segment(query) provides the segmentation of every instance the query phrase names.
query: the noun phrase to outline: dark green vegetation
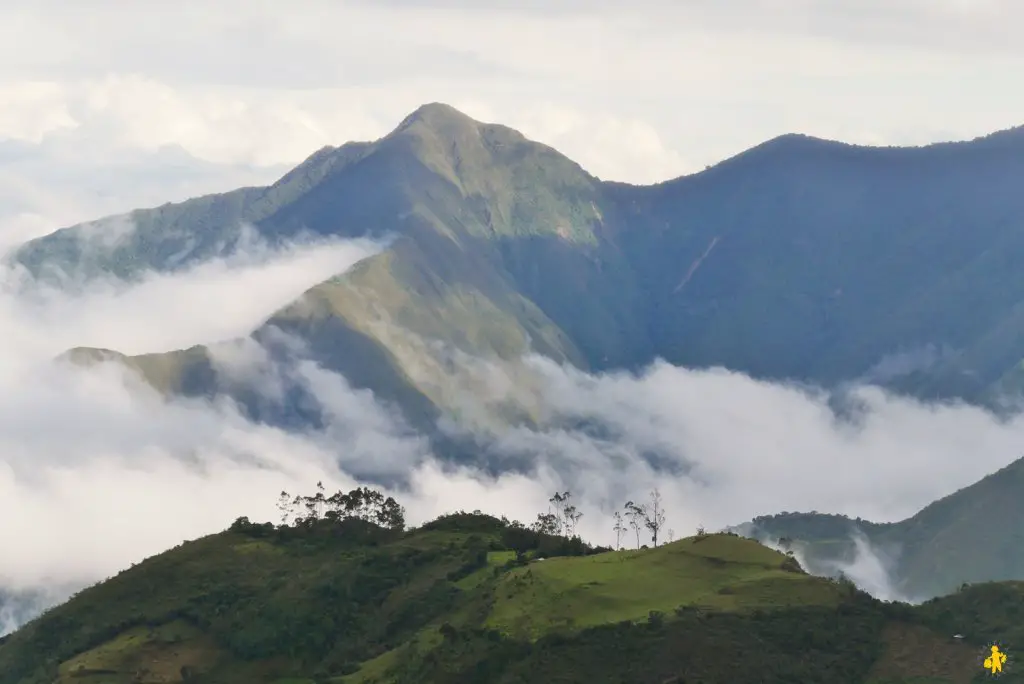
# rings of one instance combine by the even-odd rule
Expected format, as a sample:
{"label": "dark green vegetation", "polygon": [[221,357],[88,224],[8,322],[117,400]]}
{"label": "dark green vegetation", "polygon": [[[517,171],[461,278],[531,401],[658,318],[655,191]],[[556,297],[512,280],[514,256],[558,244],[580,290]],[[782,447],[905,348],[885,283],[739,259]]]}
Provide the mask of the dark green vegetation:
{"label": "dark green vegetation", "polygon": [[821,569],[828,560],[851,560],[855,552],[853,537],[858,532],[890,563],[890,571],[901,593],[913,597],[926,597],[949,593],[964,583],[1018,579],[1024,563],[1024,532],[1017,523],[1024,514],[1024,458],[973,484],[929,505],[913,516],[900,522],[881,524],[818,513],[787,513],[756,518],[749,533],[789,539],[801,550],[812,570]]}
{"label": "dark green vegetation", "polygon": [[[296,516],[293,524],[255,524],[241,517],[227,531],[180,545],[84,591],[0,641],[0,684],[108,684],[194,682],[201,684],[308,684],[561,682],[614,683],[775,682],[888,683],[981,681],[977,654],[995,638],[1010,654],[1024,647],[1024,591],[1017,583],[979,585],[917,608],[875,601],[846,582],[808,576],[791,558],[734,534],[702,534],[655,548],[627,551],[593,548],[578,539],[541,533],[542,519],[533,528],[474,512],[445,516],[416,529],[404,530],[397,516],[402,508],[367,489],[328,497],[321,491],[309,497],[281,497],[286,515]],[[1024,681],[1011,670],[1004,681]]]}
{"label": "dark green vegetation", "polygon": [[[1015,256],[1024,251],[1024,191],[1024,129],[1009,130],[970,142],[902,149],[851,146],[797,135],[781,136],[698,174],[649,187],[602,182],[560,154],[505,127],[476,122],[443,104],[422,106],[382,140],[322,149],[275,184],[132,212],[127,218],[63,230],[27,244],[14,258],[40,275],[64,269],[83,279],[104,271],[134,278],[149,269],[172,270],[243,248],[252,235],[274,244],[304,236],[394,236],[389,248],[274,314],[253,335],[268,344],[277,328],[305,338],[314,359],[402,407],[415,426],[430,427],[444,413],[469,423],[535,417],[537,397],[491,397],[457,352],[507,365],[529,350],[588,369],[637,368],[658,357],[687,366],[721,365],[762,377],[799,379],[827,385],[864,376],[924,396],[958,396],[980,401],[1021,385],[1024,350],[1024,275]],[[135,358],[129,362],[163,390],[195,394],[230,391],[217,369],[215,349],[201,348]],[[77,352],[77,359],[96,359],[96,353]]]}

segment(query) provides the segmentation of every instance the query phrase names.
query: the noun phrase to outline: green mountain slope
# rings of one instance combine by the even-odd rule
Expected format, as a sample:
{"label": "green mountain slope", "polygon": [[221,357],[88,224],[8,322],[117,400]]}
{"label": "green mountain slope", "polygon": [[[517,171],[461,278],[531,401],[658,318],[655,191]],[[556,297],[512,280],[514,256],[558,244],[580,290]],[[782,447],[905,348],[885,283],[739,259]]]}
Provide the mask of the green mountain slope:
{"label": "green mountain slope", "polygon": [[1024,459],[1020,459],[975,483],[929,505],[913,516],[900,522],[880,524],[833,515],[813,513],[789,513],[755,518],[749,533],[789,538],[799,545],[810,562],[823,568],[832,560],[851,561],[856,551],[852,536],[859,532],[884,556],[899,591],[908,596],[932,596],[948,593],[964,583],[1020,579],[1024,574],[1024,534],[1015,523],[1024,513]]}
{"label": "green mountain slope", "polygon": [[[916,608],[877,602],[848,584],[806,575],[792,559],[739,536],[706,535],[640,551],[605,551],[479,514],[455,514],[406,532],[354,518],[327,518],[291,526],[255,525],[242,518],[228,531],[180,545],[80,593],[0,641],[0,684],[172,682],[235,684],[336,682],[340,684],[480,682],[831,682],[979,682],[978,653],[996,638],[1007,651],[1024,647],[1024,628],[1008,619],[1024,607],[1024,594],[1018,585],[988,585]],[[964,633],[963,641],[950,639],[953,630]],[[1008,671],[1006,681],[1022,679]]]}
{"label": "green mountain slope", "polygon": [[[345,275],[317,286],[299,301],[272,316],[254,336],[258,341],[282,331],[300,336],[319,363],[343,374],[356,386],[372,388],[380,398],[396,402],[415,426],[429,427],[441,412],[459,413],[460,402],[472,411],[480,397],[468,398],[480,381],[471,377],[451,378],[451,354],[459,352],[503,364],[531,351],[586,367],[588,361],[574,342],[532,301],[521,293],[510,274],[501,267],[497,241],[548,234],[584,250],[595,242],[594,228],[600,221],[596,181],[564,157],[504,127],[480,124],[443,105],[427,105],[408,117],[393,133],[374,143],[323,150],[269,189],[246,191],[133,214],[136,230],[109,251],[79,238],[83,228],[71,228],[26,246],[16,257],[37,273],[57,267],[86,276],[104,267],[131,278],[150,268],[175,270],[193,263],[181,257],[180,229],[198,213],[205,218],[191,225],[220,256],[239,248],[238,231],[276,243],[310,234],[324,236],[386,235],[399,238],[386,252],[369,259]],[[202,395],[224,390],[209,350],[198,349],[161,360],[154,355],[125,361],[161,389]],[[75,349],[71,360],[88,361],[116,359],[111,355]],[[65,243],[81,244],[91,258],[59,246]],[[193,261],[212,254],[204,247],[188,253]]]}

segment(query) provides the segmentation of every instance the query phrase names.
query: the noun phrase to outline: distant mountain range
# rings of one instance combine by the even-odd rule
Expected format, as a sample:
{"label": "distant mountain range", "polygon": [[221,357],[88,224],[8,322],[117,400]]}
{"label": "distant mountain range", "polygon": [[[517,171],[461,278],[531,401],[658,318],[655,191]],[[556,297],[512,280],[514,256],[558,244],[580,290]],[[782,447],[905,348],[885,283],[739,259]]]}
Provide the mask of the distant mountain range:
{"label": "distant mountain range", "polygon": [[[441,416],[484,421],[536,418],[538,398],[525,394],[514,411],[502,397],[480,398],[479,382],[458,360],[461,354],[514,368],[520,355],[531,351],[589,370],[641,367],[656,358],[692,367],[723,366],[762,378],[791,379],[830,387],[866,379],[924,397],[957,397],[991,404],[1024,384],[1024,201],[1024,129],[1008,130],[969,142],[902,148],[857,147],[793,134],[776,138],[702,172],[649,187],[602,182],[563,155],[504,126],[480,123],[441,103],[418,109],[379,141],[323,148],[270,187],[246,188],[63,229],[25,245],[12,258],[40,276],[77,283],[105,272],[132,279],[152,270],[170,272],[243,249],[254,236],[272,245],[306,237],[392,237],[390,247],[346,273],[316,286],[254,330],[253,338],[272,347],[278,330],[300,337],[315,360],[400,407],[413,425],[429,427]],[[287,406],[273,411],[225,380],[213,346],[124,358],[112,351],[75,349],[74,359],[121,358],[163,390],[199,395],[225,391],[241,396],[259,418],[307,421]]]}

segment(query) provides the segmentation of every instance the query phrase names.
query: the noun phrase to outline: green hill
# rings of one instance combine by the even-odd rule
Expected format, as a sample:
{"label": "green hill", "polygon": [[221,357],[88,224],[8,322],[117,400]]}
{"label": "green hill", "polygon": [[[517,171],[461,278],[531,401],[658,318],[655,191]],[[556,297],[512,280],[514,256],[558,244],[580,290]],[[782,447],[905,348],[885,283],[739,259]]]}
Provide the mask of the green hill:
{"label": "green hill", "polygon": [[[1024,608],[1024,591],[1019,584],[981,585],[916,608],[878,602],[843,582],[806,575],[794,560],[743,537],[726,534],[701,535],[650,549],[619,551],[591,548],[578,540],[549,535],[478,513],[448,515],[416,529],[403,530],[400,519],[331,513],[277,526],[239,519],[229,530],[180,545],[81,592],[0,641],[0,684],[116,684],[170,682],[241,684],[528,682],[732,682],[932,683],[982,681],[978,655],[995,640],[1010,654],[1024,647],[1024,625],[1016,619]],[[1011,668],[1005,681],[1024,681]]]}
{"label": "green hill", "polygon": [[964,583],[1012,580],[1024,577],[1024,533],[1016,523],[1024,514],[1024,459],[1020,459],[975,483],[929,505],[913,516],[900,522],[882,524],[821,513],[790,513],[758,517],[753,522],[749,533],[788,538],[800,547],[811,565],[822,569],[831,561],[851,561],[855,552],[852,534],[861,533],[888,561],[896,589],[908,596],[926,597],[949,593]]}
{"label": "green hill", "polygon": [[[1017,182],[1024,172],[1024,139],[1019,128],[971,141],[914,148],[868,148],[791,135],[776,138],[701,173],[648,187],[602,182],[556,151],[503,126],[478,122],[443,104],[423,105],[381,140],[323,148],[272,186],[199,198],[59,231],[24,245],[12,258],[41,277],[67,271],[75,283],[106,272],[135,278],[149,270],[172,271],[244,249],[254,236],[272,244],[303,237],[392,236],[391,246],[270,316],[252,335],[268,345],[281,329],[306,341],[312,358],[401,407],[412,424],[428,429],[442,414],[472,425],[538,419],[543,403],[518,359],[530,351],[586,369],[637,368],[657,358],[688,366],[723,366],[766,378],[793,378],[828,386],[863,377],[926,397],[949,396],[992,402],[1000,391],[1017,392],[1024,349],[1024,278],[1014,256],[1024,251],[1024,197]],[[218,369],[216,349],[198,347],[185,353],[155,354],[128,362],[160,388],[192,394],[233,393],[259,415],[251,390],[232,386]],[[518,380],[514,397],[488,392],[488,375],[464,360],[487,359]]]}

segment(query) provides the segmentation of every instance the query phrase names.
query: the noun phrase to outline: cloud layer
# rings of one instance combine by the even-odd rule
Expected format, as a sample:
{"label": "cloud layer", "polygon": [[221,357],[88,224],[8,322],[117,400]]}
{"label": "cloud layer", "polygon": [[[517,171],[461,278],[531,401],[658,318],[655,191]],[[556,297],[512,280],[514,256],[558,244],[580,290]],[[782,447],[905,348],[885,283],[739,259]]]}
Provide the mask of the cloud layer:
{"label": "cloud layer", "polygon": [[[470,466],[455,467],[435,460],[424,437],[411,433],[366,391],[353,391],[343,379],[306,362],[294,374],[328,411],[326,429],[298,434],[249,423],[229,402],[177,401],[166,403],[111,365],[86,371],[51,362],[52,356],[70,345],[94,344],[131,351],[163,349],[242,334],[287,298],[373,251],[372,244],[304,245],[223,263],[209,263],[172,277],[153,277],[133,286],[104,283],[71,298],[51,290],[30,300],[7,273],[0,304],[0,448],[0,549],[0,585],[13,590],[55,590],[93,582],[181,541],[225,528],[237,516],[274,521],[279,490],[306,491],[319,479],[332,489],[355,486],[357,476],[408,473],[409,490],[395,492],[415,524],[456,509],[476,509],[529,521],[545,508],[552,491],[570,489],[584,514],[578,529],[593,543],[613,544],[610,513],[658,486],[667,503],[668,528],[678,537],[692,534],[698,526],[715,529],[779,510],[821,510],[880,520],[896,520],[1014,460],[1024,434],[1024,418],[1000,421],[976,407],[923,405],[867,386],[854,391],[860,409],[851,417],[837,419],[825,393],[757,381],[725,370],[693,371],[656,362],[641,374],[615,373],[593,376],[534,358],[527,364],[547,401],[545,422],[538,428],[518,427],[474,435],[492,464],[504,458],[533,462],[535,468],[492,477]],[[260,358],[260,349],[240,343],[222,361]],[[884,584],[868,572],[861,583],[884,593]]]}
{"label": "cloud layer", "polygon": [[0,5],[0,138],[73,150],[103,168],[129,156],[175,145],[207,163],[240,165],[293,164],[323,145],[381,136],[420,103],[441,100],[463,108],[472,115],[506,123],[564,151],[597,175],[615,180],[649,182],[700,169],[777,134],[799,132],[863,143],[908,144],[975,136],[1021,123],[1024,95],[1010,87],[1024,63],[1024,53],[1016,29],[1024,18],[1020,4],[1007,0],[801,0],[794,2],[731,0],[720,2],[647,0],[627,6],[609,2],[466,2],[451,0],[336,3],[306,0],[302,11],[230,0],[218,0],[195,7],[97,2],[84,11],[60,2],[37,2],[31,8]]}

